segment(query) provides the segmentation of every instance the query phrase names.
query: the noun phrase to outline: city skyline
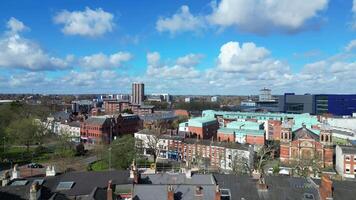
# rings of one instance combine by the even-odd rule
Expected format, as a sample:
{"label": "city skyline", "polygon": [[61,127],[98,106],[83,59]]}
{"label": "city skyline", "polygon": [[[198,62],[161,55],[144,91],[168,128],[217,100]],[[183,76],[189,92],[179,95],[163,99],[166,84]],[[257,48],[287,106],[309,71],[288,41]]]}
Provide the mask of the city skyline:
{"label": "city skyline", "polygon": [[46,93],[50,94],[121,93],[130,93],[132,82],[143,82],[148,93],[168,93],[180,95],[194,94],[201,95],[241,95],[258,94],[261,88],[267,87],[272,89],[273,94],[282,94],[286,92],[305,93],[356,93],[355,83],[356,55],[356,0],[340,1],[317,0],[312,3],[305,1],[255,1],[240,0],[202,1],[161,1],[119,2],[111,1],[104,3],[93,1],[73,2],[69,1],[53,2],[26,2],[20,1],[0,2],[0,93]]}

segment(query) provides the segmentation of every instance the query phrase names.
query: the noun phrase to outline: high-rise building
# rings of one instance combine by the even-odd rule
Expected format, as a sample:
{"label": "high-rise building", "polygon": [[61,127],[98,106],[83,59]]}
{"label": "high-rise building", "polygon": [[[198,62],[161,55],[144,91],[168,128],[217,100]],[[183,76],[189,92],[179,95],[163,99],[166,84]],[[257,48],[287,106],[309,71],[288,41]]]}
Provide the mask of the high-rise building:
{"label": "high-rise building", "polygon": [[144,100],[144,84],[142,83],[138,83],[134,82],[132,85],[132,98],[131,100],[132,104],[142,104]]}
{"label": "high-rise building", "polygon": [[272,99],[271,90],[266,88],[264,88],[260,90],[259,101],[272,101]]}

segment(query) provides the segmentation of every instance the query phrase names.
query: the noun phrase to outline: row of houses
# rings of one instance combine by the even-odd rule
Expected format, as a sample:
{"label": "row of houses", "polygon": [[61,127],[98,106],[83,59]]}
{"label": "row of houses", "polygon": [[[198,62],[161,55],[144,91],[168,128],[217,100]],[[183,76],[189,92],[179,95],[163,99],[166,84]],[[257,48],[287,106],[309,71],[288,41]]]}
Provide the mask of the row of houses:
{"label": "row of houses", "polygon": [[163,159],[176,160],[185,163],[188,167],[192,167],[192,165],[198,165],[203,168],[210,167],[217,169],[231,171],[236,163],[238,162],[252,168],[254,157],[254,149],[252,145],[233,143],[222,142],[211,140],[192,138],[188,138],[184,136],[174,135],[161,135],[153,134],[147,130],[143,130],[134,134],[135,135],[137,148],[141,148],[144,155],[152,155],[153,153],[157,154],[157,157]]}
{"label": "row of houses", "polygon": [[142,121],[138,115],[130,114],[123,113],[123,114],[114,115],[92,116],[82,122],[76,121],[69,122],[65,120],[59,121],[52,118],[47,119],[47,121],[43,123],[50,131],[58,135],[62,135],[66,134],[66,136],[70,137],[73,142],[85,142],[94,144],[97,143],[108,143],[114,138],[124,134],[133,134],[143,127]]}

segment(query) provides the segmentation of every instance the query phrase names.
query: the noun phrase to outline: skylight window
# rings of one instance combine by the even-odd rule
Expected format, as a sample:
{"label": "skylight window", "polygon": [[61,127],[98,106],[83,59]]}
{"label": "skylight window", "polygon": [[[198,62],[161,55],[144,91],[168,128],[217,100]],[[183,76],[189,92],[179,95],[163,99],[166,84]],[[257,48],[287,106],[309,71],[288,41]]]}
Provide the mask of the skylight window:
{"label": "skylight window", "polygon": [[16,180],[12,182],[11,185],[12,186],[22,186],[27,184],[29,182],[26,180]]}
{"label": "skylight window", "polygon": [[74,184],[74,182],[70,181],[66,182],[60,182],[57,187],[56,190],[68,190],[72,188]]}

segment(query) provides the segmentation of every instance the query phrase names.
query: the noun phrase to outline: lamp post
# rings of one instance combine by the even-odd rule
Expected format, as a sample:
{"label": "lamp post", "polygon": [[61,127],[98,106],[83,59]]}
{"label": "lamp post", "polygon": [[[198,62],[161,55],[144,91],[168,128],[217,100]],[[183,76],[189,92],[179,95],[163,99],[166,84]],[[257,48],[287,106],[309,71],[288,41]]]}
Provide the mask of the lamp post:
{"label": "lamp post", "polygon": [[3,151],[5,154],[5,135],[3,138]]}
{"label": "lamp post", "polygon": [[109,170],[111,170],[111,149],[113,148],[109,147],[108,151],[109,149]]}

